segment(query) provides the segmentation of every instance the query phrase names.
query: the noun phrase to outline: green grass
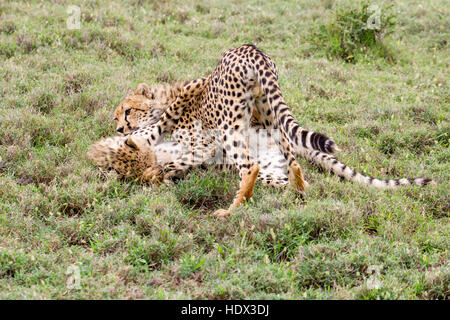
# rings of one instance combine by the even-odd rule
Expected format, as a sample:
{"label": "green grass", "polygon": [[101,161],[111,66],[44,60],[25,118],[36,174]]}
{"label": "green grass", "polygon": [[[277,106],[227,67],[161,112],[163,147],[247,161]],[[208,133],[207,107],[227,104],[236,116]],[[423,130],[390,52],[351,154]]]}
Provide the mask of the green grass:
{"label": "green grass", "polygon": [[372,3],[367,0],[362,1],[342,6],[338,5],[334,10],[334,14],[329,21],[316,27],[312,32],[311,43],[316,46],[317,51],[323,50],[328,57],[334,57],[341,58],[348,62],[353,62],[359,60],[369,60],[374,57],[381,57],[390,62],[394,62],[395,58],[388,46],[386,46],[384,38],[391,33],[395,25],[395,14],[392,12],[393,4]]}
{"label": "green grass", "polygon": [[[113,298],[192,299],[448,299],[449,292],[450,128],[448,1],[395,1],[389,10],[396,19],[390,33],[364,52],[364,42],[356,41],[357,56],[348,63],[332,50],[348,48],[345,41],[342,47],[317,36],[317,30],[328,30],[330,39],[336,39],[364,12],[351,10],[350,1],[200,1],[171,1],[150,3],[132,0],[114,3],[102,1],[30,2],[1,1],[0,10],[0,299],[109,299]],[[288,190],[276,190],[257,184],[254,197],[225,220],[214,219],[209,213],[230,203],[239,180],[236,174],[194,171],[174,186],[148,187],[133,181],[104,180],[84,156],[89,145],[103,137],[115,134],[111,114],[127,91],[141,82],[154,83],[197,78],[212,71],[224,49],[251,42],[267,52],[277,64],[282,91],[297,120],[305,127],[332,136],[342,150],[338,157],[349,165],[375,177],[432,177],[438,184],[430,188],[409,187],[391,191],[377,191],[341,180],[300,159],[304,172],[311,186],[303,199]],[[82,16],[81,30],[67,30],[68,5],[80,5]],[[79,269],[80,283],[74,282],[72,268]],[[384,46],[389,47],[389,58],[378,51]]]}

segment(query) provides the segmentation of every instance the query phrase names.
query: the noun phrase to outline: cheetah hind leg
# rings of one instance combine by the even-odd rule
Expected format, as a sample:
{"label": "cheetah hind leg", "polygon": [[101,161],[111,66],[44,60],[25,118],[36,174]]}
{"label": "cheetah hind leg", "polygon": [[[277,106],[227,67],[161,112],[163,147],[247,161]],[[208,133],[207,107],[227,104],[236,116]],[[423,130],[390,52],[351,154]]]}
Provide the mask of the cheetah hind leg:
{"label": "cheetah hind leg", "polygon": [[251,198],[253,194],[255,184],[258,176],[259,170],[259,165],[255,164],[249,168],[251,169],[243,169],[244,171],[242,175],[238,192],[235,197],[233,202],[228,209],[220,209],[214,212],[213,216],[218,217],[225,217],[229,215],[233,209],[237,208],[240,205]]}
{"label": "cheetah hind leg", "polygon": [[[275,141],[278,146],[280,151],[288,155],[286,159],[290,164],[288,170],[288,178],[290,186],[297,192],[304,192],[309,184],[304,180],[301,168],[294,156],[293,149],[294,151],[294,145],[292,145],[290,140],[287,138],[286,134],[281,133],[281,135],[276,138],[272,137]],[[274,115],[267,100],[266,96],[263,96],[256,99],[255,102],[256,107],[252,117],[255,122],[263,123],[267,129],[272,130],[274,122]]]}

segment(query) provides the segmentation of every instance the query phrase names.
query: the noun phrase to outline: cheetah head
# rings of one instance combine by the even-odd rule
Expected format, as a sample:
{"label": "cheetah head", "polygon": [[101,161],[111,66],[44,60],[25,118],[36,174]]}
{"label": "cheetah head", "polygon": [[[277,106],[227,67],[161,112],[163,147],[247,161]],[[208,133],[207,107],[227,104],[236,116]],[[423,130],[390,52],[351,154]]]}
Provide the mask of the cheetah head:
{"label": "cheetah head", "polygon": [[114,119],[116,122],[116,131],[120,134],[125,135],[135,130],[144,125],[150,125],[157,122],[160,119],[161,115],[166,108],[156,96],[153,88],[150,88],[146,83],[141,83],[134,92],[127,95],[121,102],[114,112]]}
{"label": "cheetah head", "polygon": [[93,161],[101,170],[109,175],[113,175],[122,178],[141,178],[145,170],[149,168],[158,168],[157,160],[152,148],[147,139],[137,136],[117,136],[100,140],[89,148],[86,156]]}

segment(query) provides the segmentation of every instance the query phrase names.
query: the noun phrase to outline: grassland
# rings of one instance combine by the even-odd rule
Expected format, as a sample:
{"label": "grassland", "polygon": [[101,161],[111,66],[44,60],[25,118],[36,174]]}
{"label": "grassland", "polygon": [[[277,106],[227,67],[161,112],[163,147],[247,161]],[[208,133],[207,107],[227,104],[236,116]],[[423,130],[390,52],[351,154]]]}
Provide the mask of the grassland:
{"label": "grassland", "polygon": [[[132,0],[111,3],[107,1],[0,1],[0,299],[230,299],[448,299],[450,278],[449,259],[450,102],[449,87],[449,2],[444,0],[428,1],[391,1],[396,23],[383,39],[383,51],[369,51],[360,46],[349,59],[331,54],[337,48],[320,26],[333,22],[335,8],[346,7],[343,1],[179,1],[151,2]],[[393,191],[379,191],[343,181],[300,158],[310,188],[302,200],[289,190],[274,190],[258,185],[253,199],[223,222],[210,217],[212,211],[230,202],[238,182],[236,174],[196,171],[174,186],[151,187],[132,181],[104,180],[84,156],[88,146],[100,138],[115,134],[111,114],[127,91],[141,82],[156,83],[198,78],[212,71],[224,49],[252,42],[270,55],[277,63],[282,91],[297,120],[305,127],[331,135],[342,150],[338,157],[347,164],[375,177],[432,177],[438,184],[431,188],[408,187]],[[68,6],[77,5],[81,10],[81,29],[67,29]]]}

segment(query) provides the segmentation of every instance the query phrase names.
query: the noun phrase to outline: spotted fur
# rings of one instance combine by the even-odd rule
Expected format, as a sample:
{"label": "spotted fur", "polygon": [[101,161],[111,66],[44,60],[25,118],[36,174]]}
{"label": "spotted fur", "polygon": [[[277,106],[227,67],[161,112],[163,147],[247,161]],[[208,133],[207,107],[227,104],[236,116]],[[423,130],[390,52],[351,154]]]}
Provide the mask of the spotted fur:
{"label": "spotted fur", "polygon": [[[308,131],[300,127],[293,117],[282,96],[278,83],[278,77],[275,65],[267,55],[252,45],[245,45],[225,52],[213,73],[205,78],[186,83],[172,96],[174,99],[161,115],[157,122],[151,121],[145,125],[137,127],[131,123],[132,113],[124,108],[117,114],[123,117],[131,136],[144,136],[154,146],[158,145],[166,134],[171,134],[175,131],[182,132],[174,139],[188,147],[193,145],[192,139],[184,139],[185,135],[190,137],[203,133],[202,130],[217,129],[221,135],[211,140],[220,145],[228,160],[233,163],[239,171],[241,183],[235,199],[229,209],[220,211],[217,215],[226,215],[253,193],[254,180],[260,170],[259,164],[251,156],[246,133],[255,120],[264,128],[277,131],[279,135],[275,142],[286,162],[289,184],[301,192],[306,186],[300,167],[296,161],[295,155],[300,154],[329,170],[347,179],[380,187],[379,180],[372,178],[362,179],[363,175],[353,173],[349,175],[347,169],[338,169],[338,165],[345,166],[330,154],[337,149],[334,142],[322,134]],[[394,186],[403,184],[404,180],[398,180],[398,183],[385,182],[386,187]],[[195,129],[195,122],[202,122],[202,129]],[[423,179],[417,182],[423,184],[429,181]]]}
{"label": "spotted fur", "polygon": [[[220,210],[216,212],[216,216],[225,216],[253,194],[253,189],[260,167],[250,156],[247,137],[252,115],[256,108],[265,126],[280,131],[280,139],[276,141],[279,148],[287,163],[289,185],[298,191],[304,191],[307,185],[295,156],[293,141],[290,137],[294,128],[298,131],[300,127],[293,118],[283,99],[277,81],[278,77],[275,65],[271,59],[253,45],[246,45],[229,50],[224,53],[215,70],[204,81],[205,89],[198,94],[192,94],[192,84],[188,84],[172,104],[166,109],[158,123],[132,131],[131,135],[146,136],[153,145],[157,145],[166,134],[170,134],[176,129],[187,130],[192,136],[196,134],[195,123],[200,122],[203,126],[202,130],[214,129],[219,131],[219,140],[228,161],[236,166],[239,171],[240,179],[240,186],[233,202],[227,210]],[[256,104],[255,99],[260,97],[267,99],[268,103]],[[201,88],[202,83],[196,83],[195,88]]]}
{"label": "spotted fur", "polygon": [[[119,178],[138,178],[146,181],[144,173],[156,172],[159,173],[161,169],[158,165],[153,148],[145,138],[137,136],[133,137],[128,136],[124,137],[117,136],[100,140],[89,148],[86,156],[95,163],[102,171],[106,176],[115,176]],[[161,180],[160,177],[156,180]]]}
{"label": "spotted fur", "polygon": [[334,156],[323,152],[303,149],[298,153],[310,161],[333,173],[342,178],[356,183],[365,184],[379,189],[394,188],[401,186],[410,185],[426,186],[427,184],[436,184],[432,179],[424,178],[413,178],[405,179],[407,178],[395,179],[378,179],[360,173],[341,162]]}
{"label": "spotted fur", "polygon": [[[295,150],[297,154],[344,179],[357,183],[364,184],[380,189],[389,188],[393,188],[411,184],[422,186],[435,183],[432,179],[420,178],[380,179],[374,178],[360,173],[340,161],[334,155],[314,149],[312,140],[308,140],[306,137],[313,137],[317,136],[314,132],[305,134],[300,133],[295,138],[300,141],[305,141],[295,145]],[[283,187],[288,185],[285,159],[273,143],[270,145],[260,145],[258,151],[250,145],[250,155],[253,160],[257,162],[260,167],[260,172],[258,177],[263,183],[277,187]],[[179,158],[178,162],[173,159],[160,165],[169,165],[168,170],[172,167],[168,162],[177,162],[177,173],[173,176],[182,176],[181,171],[186,170],[199,165],[180,160],[186,159],[186,155]],[[253,114],[251,126],[256,130],[256,138],[264,139],[267,133],[263,133],[264,126],[257,112]],[[156,89],[145,85],[153,91],[159,91],[160,96],[171,96],[175,99],[173,92],[182,92],[177,88],[170,86],[158,86]],[[171,151],[175,153],[174,147],[167,143],[156,145],[157,150],[156,154],[164,154],[164,147]],[[147,102],[147,106],[158,105],[162,111],[169,106],[155,100],[159,99],[155,96],[151,102]],[[221,169],[232,169],[232,166],[220,166]],[[171,91],[167,93],[162,93],[161,88]],[[145,126],[145,120],[138,125]],[[179,144],[175,142],[176,148],[180,148]],[[177,154],[182,154],[181,150],[177,150]],[[135,107],[140,108],[140,105],[134,104]]]}
{"label": "spotted fur", "polygon": [[[117,136],[101,140],[89,148],[88,157],[108,176],[114,176],[120,178],[137,178],[143,181],[152,181],[149,177],[144,177],[145,172],[152,172],[157,174],[159,178],[154,178],[155,182],[171,183],[173,178],[182,178],[190,169],[203,166],[209,162],[218,169],[223,170],[234,170],[235,166],[224,164],[218,164],[211,161],[214,157],[214,150],[210,150],[207,157],[204,157],[202,162],[193,160],[191,151],[181,144],[175,141],[165,141],[153,147],[149,151],[147,142],[145,141],[143,146],[129,146],[130,142],[126,137]],[[261,167],[257,178],[264,184],[279,188],[287,186],[288,182],[288,178],[285,160],[274,143],[268,145],[254,146],[251,149],[251,158]],[[256,133],[261,139],[265,137],[264,132],[257,129]]]}

